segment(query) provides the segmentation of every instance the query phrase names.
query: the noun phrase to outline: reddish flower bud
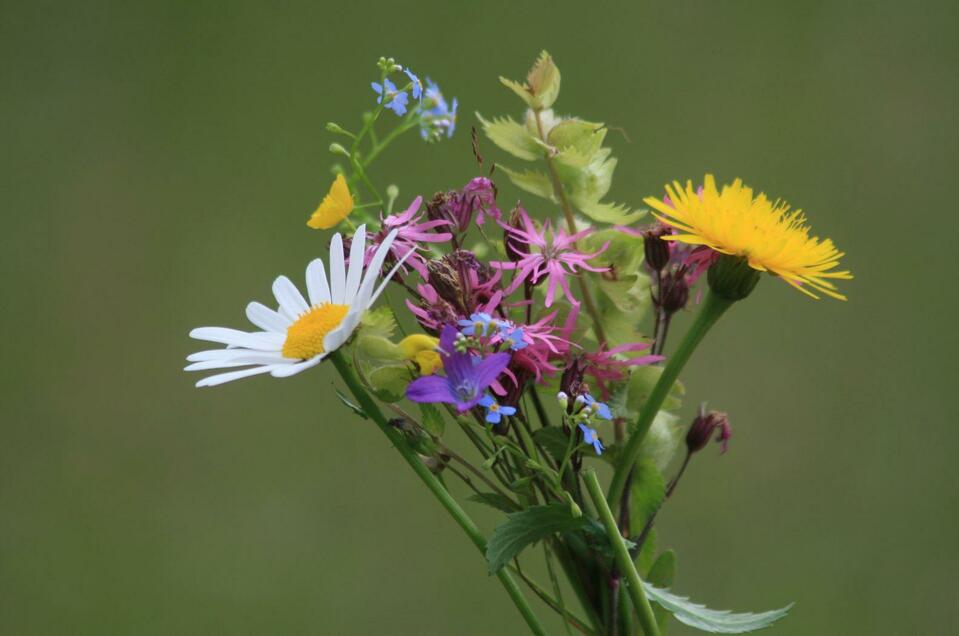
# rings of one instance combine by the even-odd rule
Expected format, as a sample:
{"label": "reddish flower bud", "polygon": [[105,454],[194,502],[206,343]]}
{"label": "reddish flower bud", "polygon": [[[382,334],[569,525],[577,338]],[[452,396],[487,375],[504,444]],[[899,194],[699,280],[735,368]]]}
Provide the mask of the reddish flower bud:
{"label": "reddish flower bud", "polygon": [[689,454],[702,450],[713,437],[714,431],[716,441],[722,445],[721,453],[725,453],[732,433],[727,414],[715,411],[706,412],[703,406],[691,426],[686,437],[686,443]]}
{"label": "reddish flower bud", "polygon": [[[513,262],[517,262],[529,254],[528,244],[525,243],[518,239],[514,233],[504,229],[504,244],[507,257]],[[509,227],[519,230],[523,229],[522,218],[526,213],[524,209],[518,204],[510,214],[508,221]]]}
{"label": "reddish flower bud", "polygon": [[664,240],[660,237],[670,234],[671,230],[665,226],[659,225],[643,232],[644,242],[645,261],[648,267],[655,272],[660,271],[665,268],[670,259],[670,247],[667,241]]}
{"label": "reddish flower bud", "polygon": [[661,274],[658,295],[654,297],[654,302],[668,314],[672,314],[684,308],[688,302],[689,294],[689,286],[685,274],[685,267]]}

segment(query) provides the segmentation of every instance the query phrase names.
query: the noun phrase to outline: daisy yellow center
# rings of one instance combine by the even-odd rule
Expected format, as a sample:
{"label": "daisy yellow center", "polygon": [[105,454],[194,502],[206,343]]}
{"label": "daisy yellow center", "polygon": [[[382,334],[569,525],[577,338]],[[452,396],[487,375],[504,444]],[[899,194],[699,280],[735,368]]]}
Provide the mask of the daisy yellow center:
{"label": "daisy yellow center", "polygon": [[849,271],[836,271],[842,254],[830,240],[810,235],[805,216],[782,201],[772,201],[761,193],[757,195],[739,179],[719,190],[712,175],[706,175],[702,189],[698,191],[690,181],[684,186],[677,182],[666,188],[668,202],[650,196],[644,201],[653,208],[658,219],[676,229],[679,233],[662,238],[694,245],[704,245],[718,252],[744,258],[754,270],[771,272],[806,294],[815,297],[817,292],[845,301],[832,281],[851,279]]}
{"label": "daisy yellow center", "polygon": [[287,335],[282,350],[283,357],[305,360],[324,352],[324,340],[326,335],[340,325],[350,309],[349,305],[326,303],[314,307],[300,317],[287,328]]}

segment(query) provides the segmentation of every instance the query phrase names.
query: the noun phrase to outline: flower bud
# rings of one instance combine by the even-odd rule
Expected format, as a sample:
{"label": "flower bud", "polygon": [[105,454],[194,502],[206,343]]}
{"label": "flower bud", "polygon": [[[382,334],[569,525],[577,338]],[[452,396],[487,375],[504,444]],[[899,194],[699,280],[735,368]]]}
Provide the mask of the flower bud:
{"label": "flower bud", "polygon": [[456,307],[461,305],[461,287],[458,275],[456,271],[449,263],[446,259],[435,259],[427,261],[428,279],[429,283],[436,291],[439,297]]}
{"label": "flower bud", "polygon": [[726,452],[731,433],[731,428],[727,414],[715,411],[706,412],[704,407],[701,407],[700,412],[691,425],[686,437],[686,444],[689,455],[702,450],[709,442],[715,432],[717,432],[715,440],[722,445],[722,453]]}
{"label": "flower bud", "polygon": [[[504,230],[504,245],[507,258],[513,262],[517,262],[529,255],[528,244],[521,241],[509,230]],[[519,230],[523,229],[522,219],[526,212],[519,204],[511,211],[508,221],[509,227]]]}
{"label": "flower bud", "polygon": [[658,293],[655,299],[656,304],[668,314],[672,314],[684,308],[688,302],[689,294],[689,287],[685,275],[685,270],[681,268],[673,271],[664,273],[661,278]]}
{"label": "flower bud", "polygon": [[564,410],[567,409],[569,400],[568,396],[565,392],[561,391],[557,393],[556,398],[559,404]]}
{"label": "flower bud", "polygon": [[736,301],[746,298],[752,292],[759,280],[760,272],[752,268],[744,257],[728,255],[723,255],[708,269],[707,278],[710,288],[716,295],[730,301]]}
{"label": "flower bud", "polygon": [[655,272],[660,271],[665,268],[670,259],[670,247],[667,241],[663,240],[662,237],[671,233],[669,229],[661,225],[652,228],[643,232],[644,242],[645,261],[648,267]]}
{"label": "flower bud", "polygon": [[340,144],[335,142],[330,144],[329,151],[334,154],[337,154],[349,157],[350,153]]}

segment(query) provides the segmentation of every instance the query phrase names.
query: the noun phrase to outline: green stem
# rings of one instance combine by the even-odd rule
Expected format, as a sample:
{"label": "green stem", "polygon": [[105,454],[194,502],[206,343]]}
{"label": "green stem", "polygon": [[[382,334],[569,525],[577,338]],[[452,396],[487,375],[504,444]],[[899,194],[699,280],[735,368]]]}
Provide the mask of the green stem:
{"label": "green stem", "polygon": [[509,569],[517,574],[530,589],[535,594],[546,604],[563,616],[568,625],[571,625],[583,633],[589,636],[593,636],[594,632],[590,629],[585,619],[579,617],[563,605],[561,599],[554,598],[539,584],[521,571],[511,565],[507,565]]}
{"label": "green stem", "polygon": [[607,501],[614,506],[620,502],[627,478],[639,454],[642,443],[656,415],[683,368],[696,348],[710,329],[734,302],[719,296],[710,290],[707,293],[699,314],[685,335],[676,351],[669,359],[655,387],[644,404],[618,462],[607,496]]}
{"label": "green stem", "polygon": [[[486,541],[481,531],[440,482],[418,458],[416,454],[408,445],[404,437],[389,424],[377,405],[362,386],[349,364],[339,351],[334,351],[329,356],[335,367],[364,411],[379,427],[421,480],[466,534],[479,551],[485,555],[486,549]],[[538,636],[545,636],[545,632],[523,595],[517,583],[504,568],[496,575],[533,633]]]}
{"label": "green stem", "polygon": [[[575,234],[577,229],[573,210],[563,186],[558,172],[548,151],[544,155],[555,195],[560,203],[570,234]],[[583,303],[593,322],[593,329],[599,343],[604,344],[606,339],[602,324],[601,317],[594,301],[584,274],[581,273],[576,277],[582,294]],[[538,132],[543,143],[548,143],[541,119],[541,111],[535,111],[535,116]],[[572,247],[576,249],[575,242]]]}
{"label": "green stem", "polygon": [[645,636],[659,636],[658,625],[651,606],[645,594],[641,580],[618,527],[612,512],[606,500],[594,469],[589,469],[583,473],[585,484],[613,546],[617,564],[621,572],[625,574],[628,585],[627,588],[643,629]]}

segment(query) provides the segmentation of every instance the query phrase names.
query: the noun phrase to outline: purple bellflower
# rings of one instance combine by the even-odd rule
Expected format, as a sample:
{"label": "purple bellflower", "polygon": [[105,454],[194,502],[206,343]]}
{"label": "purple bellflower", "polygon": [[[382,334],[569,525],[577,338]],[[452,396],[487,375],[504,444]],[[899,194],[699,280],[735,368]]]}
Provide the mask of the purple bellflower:
{"label": "purple bellflower", "polygon": [[441,402],[454,404],[460,412],[468,410],[480,402],[487,390],[509,363],[510,354],[505,352],[496,353],[483,357],[469,353],[456,352],[455,342],[459,332],[455,327],[448,325],[441,331],[439,350],[446,376],[433,375],[420,377],[409,384],[406,393],[407,398],[414,402],[427,403]]}

